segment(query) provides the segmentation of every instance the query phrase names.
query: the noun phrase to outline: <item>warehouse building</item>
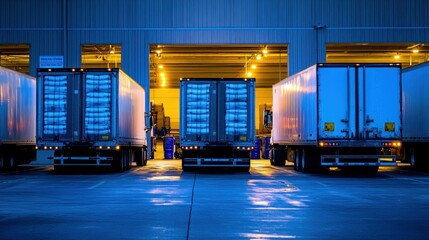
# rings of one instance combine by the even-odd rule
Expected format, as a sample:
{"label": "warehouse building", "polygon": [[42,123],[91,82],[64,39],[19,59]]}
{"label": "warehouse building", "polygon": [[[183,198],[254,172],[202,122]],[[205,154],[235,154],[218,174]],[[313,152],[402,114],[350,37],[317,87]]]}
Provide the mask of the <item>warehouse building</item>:
{"label": "warehouse building", "polygon": [[[347,1],[337,0],[323,1],[313,0],[295,1],[267,0],[231,1],[227,0],[141,1],[135,0],[123,1],[41,0],[2,1],[0,35],[0,65],[35,76],[37,67],[89,68],[94,67],[121,68],[147,90],[146,101],[163,105],[171,129],[177,129],[179,125],[178,85],[181,77],[256,77],[256,107],[271,102],[271,86],[282,79],[316,63],[325,62],[372,62],[401,63],[404,68],[429,60],[429,15],[429,3],[425,0],[404,1],[400,0],[361,1],[353,0]],[[259,117],[255,117],[257,131],[261,131]],[[146,112],[151,111],[147,103]]]}

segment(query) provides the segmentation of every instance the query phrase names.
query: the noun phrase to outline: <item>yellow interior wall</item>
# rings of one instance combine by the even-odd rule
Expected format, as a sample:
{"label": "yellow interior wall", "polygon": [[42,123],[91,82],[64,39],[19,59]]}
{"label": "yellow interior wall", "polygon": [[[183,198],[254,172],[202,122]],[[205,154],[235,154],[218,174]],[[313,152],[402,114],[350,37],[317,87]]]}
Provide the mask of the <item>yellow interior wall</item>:
{"label": "yellow interior wall", "polygon": [[[171,88],[157,88],[155,89],[151,89],[150,92],[151,101],[156,104],[163,104],[165,113],[165,116],[170,116],[171,128],[177,130],[179,129],[180,115],[180,90]],[[255,95],[255,126],[258,130],[259,122],[259,104],[272,103],[272,88],[256,88]]]}
{"label": "yellow interior wall", "polygon": [[180,105],[180,91],[177,87],[176,89],[170,88],[158,88],[154,89],[150,89],[150,96],[152,103],[157,104],[163,104],[165,116],[169,116],[170,118],[170,123],[171,129],[175,129],[178,130],[179,128]]}

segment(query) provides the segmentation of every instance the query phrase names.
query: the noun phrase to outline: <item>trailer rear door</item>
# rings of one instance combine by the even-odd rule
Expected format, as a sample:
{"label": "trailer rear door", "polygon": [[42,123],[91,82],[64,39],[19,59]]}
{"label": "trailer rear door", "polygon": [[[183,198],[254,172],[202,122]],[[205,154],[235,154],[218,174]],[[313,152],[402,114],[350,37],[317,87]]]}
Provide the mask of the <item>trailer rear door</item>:
{"label": "trailer rear door", "polygon": [[216,127],[217,113],[216,108],[217,104],[217,95],[216,82],[204,81],[181,81],[181,129],[180,127],[181,135],[181,143],[183,144],[187,143],[192,144],[200,142],[215,142],[217,139],[217,131]]}
{"label": "trailer rear door", "polygon": [[366,65],[358,67],[358,73],[360,94],[359,113],[360,119],[359,130],[365,139],[396,139],[401,137],[401,132],[400,128],[401,124],[401,96],[400,92],[401,86],[401,71],[399,66],[364,66]]}
{"label": "trailer rear door", "polygon": [[318,67],[318,128],[319,137],[323,139],[343,139],[354,138],[356,135],[356,118],[355,114],[356,110],[355,100],[355,86],[356,82],[354,68],[333,66],[326,67]]}
{"label": "trailer rear door", "polygon": [[60,139],[67,142],[75,141],[80,139],[80,121],[79,121],[81,113],[80,94],[80,74],[73,72],[63,72],[40,72],[38,78],[38,98],[40,103],[38,107],[38,124],[37,129],[39,137],[46,141],[56,141]]}

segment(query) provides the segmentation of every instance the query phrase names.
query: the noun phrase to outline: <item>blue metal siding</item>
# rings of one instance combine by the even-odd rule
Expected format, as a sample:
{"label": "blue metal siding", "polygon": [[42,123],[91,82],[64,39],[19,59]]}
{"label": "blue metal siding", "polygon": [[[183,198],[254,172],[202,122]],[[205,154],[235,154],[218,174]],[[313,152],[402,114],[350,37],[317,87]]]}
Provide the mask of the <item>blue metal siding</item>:
{"label": "blue metal siding", "polygon": [[[173,44],[205,44],[264,43],[269,44],[280,43],[289,45],[289,74],[293,74],[317,62],[324,61],[325,43],[351,42],[429,42],[429,1],[425,0],[404,1],[400,0],[327,0],[323,1],[313,0],[290,1],[276,0],[188,0],[184,1],[172,0],[128,0],[125,4],[118,0],[18,0],[16,1],[3,1],[0,10],[1,25],[0,30],[0,43],[29,43],[31,47],[31,75],[35,74],[39,55],[65,55],[66,68],[80,66],[80,45],[86,43],[119,43],[124,49],[123,58],[123,68],[141,84],[148,85],[147,62],[148,44],[156,43]],[[67,42],[64,42],[63,15],[63,3],[67,3]],[[316,41],[314,25],[326,26],[326,30],[322,28]],[[67,43],[67,54],[62,52]]]}
{"label": "blue metal siding", "polygon": [[62,0],[44,0],[40,1],[34,0],[1,0],[0,9],[0,28],[7,28],[11,29],[20,28],[62,28]]}

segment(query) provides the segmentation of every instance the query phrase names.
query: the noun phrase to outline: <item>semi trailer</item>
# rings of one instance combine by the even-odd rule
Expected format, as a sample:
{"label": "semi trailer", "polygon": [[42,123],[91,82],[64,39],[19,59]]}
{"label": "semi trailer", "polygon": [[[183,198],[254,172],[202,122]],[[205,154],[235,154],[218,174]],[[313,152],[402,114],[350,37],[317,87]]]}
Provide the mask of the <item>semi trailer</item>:
{"label": "semi trailer", "polygon": [[25,164],[35,160],[36,154],[35,145],[36,147],[36,109],[35,105],[36,97],[36,82],[35,78],[6,68],[0,67],[0,170],[12,169],[20,164]]}
{"label": "semi trailer", "polygon": [[253,150],[255,141],[255,79],[251,78],[199,79],[201,78],[183,78],[180,83],[180,146],[182,150],[182,167],[184,171],[200,167],[218,167],[237,168],[241,170],[248,171],[250,167],[250,152]]}
{"label": "semi trailer", "polygon": [[273,126],[271,134],[272,144],[270,159],[272,165],[285,165],[285,160],[293,162],[295,170],[306,172],[322,168],[337,167],[341,168],[358,167],[363,168],[367,171],[376,172],[380,166],[396,166],[396,158],[402,144],[401,107],[401,66],[397,64],[316,64],[273,85]]}
{"label": "semi trailer", "polygon": [[119,171],[130,169],[133,160],[139,166],[145,165],[147,161],[145,122],[145,90],[122,70],[118,69],[80,69],[65,68],[61,69],[37,69],[37,133],[36,138],[38,151],[54,150],[53,162],[55,170],[59,171],[69,166],[110,166]]}
{"label": "semi trailer", "polygon": [[426,152],[429,146],[429,62],[423,63],[403,70],[402,77],[402,104],[403,113],[402,117],[403,123],[403,147],[405,160],[410,163],[413,168],[425,168],[429,167],[429,161],[427,152]]}

